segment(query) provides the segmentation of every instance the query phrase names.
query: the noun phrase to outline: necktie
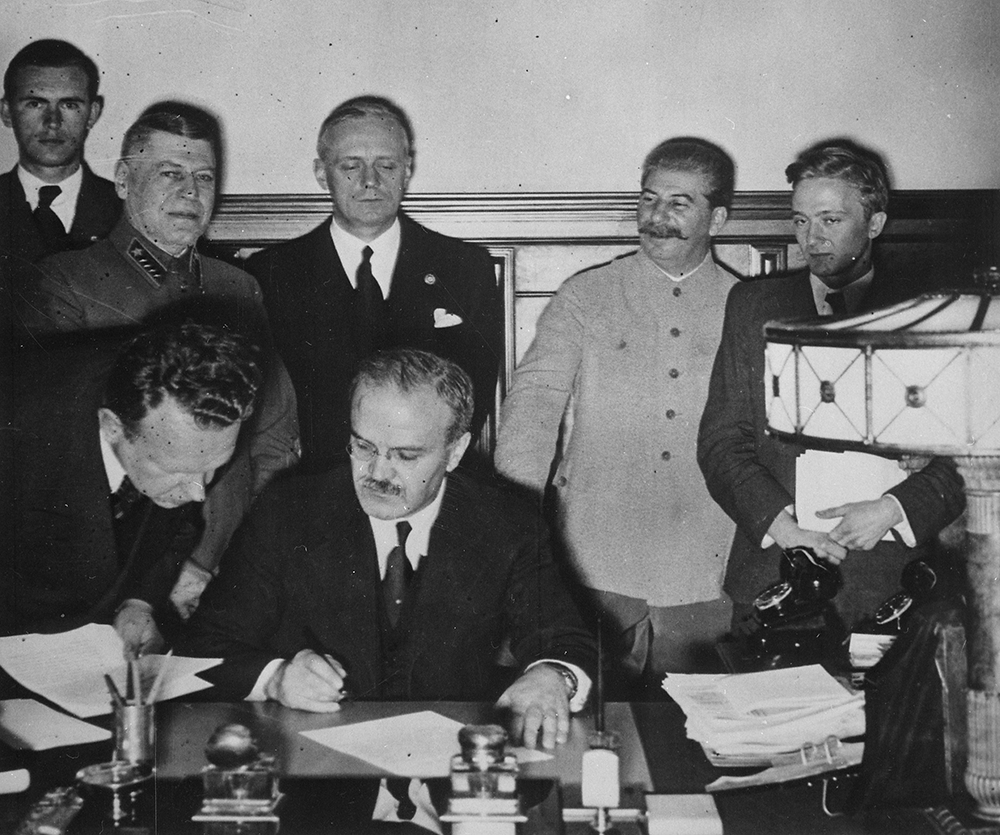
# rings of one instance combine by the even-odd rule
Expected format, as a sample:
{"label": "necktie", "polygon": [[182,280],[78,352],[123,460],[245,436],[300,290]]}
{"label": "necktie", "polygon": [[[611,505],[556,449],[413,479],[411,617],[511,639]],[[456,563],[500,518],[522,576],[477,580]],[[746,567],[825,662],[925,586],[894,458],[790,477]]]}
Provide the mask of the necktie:
{"label": "necktie", "polygon": [[118,489],[110,495],[110,501],[113,519],[117,523],[127,516],[132,509],[144,498],[143,494],[136,488],[127,475],[126,475]]}
{"label": "necktie", "polygon": [[367,246],[362,251],[362,259],[356,274],[357,293],[361,330],[360,336],[362,343],[359,347],[359,355],[364,356],[383,347],[385,343],[386,326],[385,321],[384,298],[379,285],[373,275],[371,267],[372,248]]}
{"label": "necktie", "polygon": [[842,292],[832,292],[826,294],[826,300],[833,312],[833,316],[843,316],[847,314],[846,304],[844,296]]}
{"label": "necktie", "polygon": [[34,220],[48,246],[53,249],[62,249],[65,243],[66,231],[61,221],[51,207],[52,202],[62,193],[61,187],[54,185],[47,185],[40,188],[38,204],[33,213]]}
{"label": "necktie", "polygon": [[394,629],[398,622],[407,586],[413,571],[405,552],[405,546],[407,538],[411,530],[411,525],[404,521],[396,524],[398,544],[389,553],[386,566],[386,572],[382,584],[383,596],[390,624]]}

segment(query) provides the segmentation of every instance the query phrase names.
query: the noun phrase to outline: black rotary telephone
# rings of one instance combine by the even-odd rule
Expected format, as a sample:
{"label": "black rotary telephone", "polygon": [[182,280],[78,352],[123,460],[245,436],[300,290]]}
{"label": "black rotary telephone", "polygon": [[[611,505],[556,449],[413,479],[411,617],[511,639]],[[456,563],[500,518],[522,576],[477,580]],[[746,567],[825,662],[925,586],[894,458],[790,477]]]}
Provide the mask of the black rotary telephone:
{"label": "black rotary telephone", "polygon": [[835,642],[842,636],[843,626],[829,604],[843,585],[842,575],[838,566],[822,560],[808,547],[798,546],[783,550],[779,565],[780,581],[765,588],[754,600],[754,618],[759,626],[749,638],[757,652],[776,655],[819,656],[831,641]]}
{"label": "black rotary telephone", "polygon": [[772,627],[814,617],[823,613],[827,606],[843,585],[843,580],[839,567],[818,558],[812,549],[802,546],[783,550],[779,565],[780,581],[767,587],[754,600],[755,616],[762,627]]}

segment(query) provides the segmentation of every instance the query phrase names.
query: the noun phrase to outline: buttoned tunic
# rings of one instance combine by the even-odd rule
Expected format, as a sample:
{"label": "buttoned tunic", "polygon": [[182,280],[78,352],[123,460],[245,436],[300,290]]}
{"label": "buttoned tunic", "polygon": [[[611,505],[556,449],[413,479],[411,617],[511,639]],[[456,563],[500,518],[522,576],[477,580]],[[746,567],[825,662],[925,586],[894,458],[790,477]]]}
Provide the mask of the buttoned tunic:
{"label": "buttoned tunic", "polygon": [[548,481],[564,415],[566,419],[562,453],[554,474],[560,532],[582,582],[588,587],[644,599],[652,606],[672,606],[717,599],[734,526],[708,493],[696,461],[696,438],[722,325],[724,300],[736,279],[709,258],[682,281],[671,280],[641,251],[567,279],[541,315],[535,339],[517,370],[502,411],[496,458],[497,469],[517,482],[541,491]]}

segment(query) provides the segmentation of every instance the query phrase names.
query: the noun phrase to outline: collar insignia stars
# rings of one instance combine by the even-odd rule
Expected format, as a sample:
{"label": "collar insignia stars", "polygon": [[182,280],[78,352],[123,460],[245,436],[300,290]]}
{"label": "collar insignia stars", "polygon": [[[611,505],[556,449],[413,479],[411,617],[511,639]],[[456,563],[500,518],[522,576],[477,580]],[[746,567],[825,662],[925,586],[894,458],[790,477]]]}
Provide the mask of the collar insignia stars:
{"label": "collar insignia stars", "polygon": [[126,251],[128,257],[154,287],[159,289],[172,273],[176,277],[183,292],[193,288],[199,291],[203,291],[200,260],[193,248],[187,255],[177,259],[171,259],[172,263],[164,264],[139,238],[133,237]]}

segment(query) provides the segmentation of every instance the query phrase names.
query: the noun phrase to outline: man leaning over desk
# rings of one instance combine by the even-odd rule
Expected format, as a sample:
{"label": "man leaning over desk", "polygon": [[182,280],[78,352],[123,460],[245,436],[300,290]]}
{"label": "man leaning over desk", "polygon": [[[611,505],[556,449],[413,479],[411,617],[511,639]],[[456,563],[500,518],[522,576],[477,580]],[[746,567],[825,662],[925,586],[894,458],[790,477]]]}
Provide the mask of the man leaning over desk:
{"label": "man leaning over desk", "polygon": [[[207,675],[216,685],[216,695],[278,702],[309,711],[335,711],[347,692],[359,700],[480,700],[499,696],[497,707],[510,711],[514,739],[550,748],[567,739],[571,711],[581,709],[589,689],[595,647],[560,579],[541,519],[530,505],[494,486],[455,470],[469,442],[474,390],[469,376],[455,363],[416,349],[398,349],[374,354],[362,362],[351,388],[350,465],[326,473],[285,478],[266,490],[224,558],[220,576],[209,588],[192,620],[184,653],[225,659]],[[497,665],[498,650],[507,638],[516,668]]]}
{"label": "man leaning over desk", "polygon": [[213,477],[232,458],[243,423],[251,415],[261,376],[257,349],[242,337],[207,325],[170,325],[142,332],[116,354],[98,344],[92,350],[53,352],[33,357],[28,385],[15,408],[9,465],[17,477],[0,556],[0,633],[64,631],[93,622],[113,623],[129,654],[159,651],[170,626],[178,626],[168,598],[181,566],[195,546],[200,504]]}

